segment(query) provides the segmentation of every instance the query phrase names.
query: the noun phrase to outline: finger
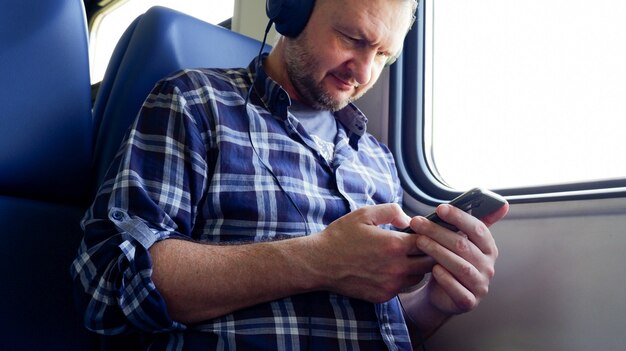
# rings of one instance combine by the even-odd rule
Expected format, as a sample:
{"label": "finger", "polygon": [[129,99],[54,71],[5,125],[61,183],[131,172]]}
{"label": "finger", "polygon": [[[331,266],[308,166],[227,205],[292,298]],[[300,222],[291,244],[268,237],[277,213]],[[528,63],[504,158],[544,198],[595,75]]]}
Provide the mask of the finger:
{"label": "finger", "polygon": [[[435,209],[439,217],[446,222],[454,225],[456,221],[461,220],[461,217],[465,217],[460,213],[465,213],[465,212],[453,206],[446,204],[442,204]],[[510,206],[507,202],[495,211],[482,218],[479,218],[486,226],[490,226],[504,217],[508,213]],[[470,217],[472,215],[466,214]]]}
{"label": "finger", "polygon": [[504,217],[508,212],[510,207],[508,203],[509,202],[507,202],[497,210],[483,218],[482,219],[482,220],[488,227],[492,225]]}
{"label": "finger", "polygon": [[[481,252],[487,255],[497,255],[497,248],[493,237],[486,224],[480,220],[459,209],[449,205],[440,205],[437,209],[437,213],[443,220],[454,225],[463,233],[479,248]],[[504,208],[497,211],[500,214],[505,211],[507,206],[503,206]],[[455,245],[461,244],[463,248],[463,241],[457,241]],[[455,252],[459,253],[457,249]]]}
{"label": "finger", "polygon": [[[413,227],[419,234],[416,239],[416,246],[427,255],[435,257],[438,261],[444,259],[446,255],[452,254],[460,256],[467,260],[474,256],[481,254],[479,249],[474,243],[469,240],[467,235],[461,232],[460,233],[454,232],[434,223],[423,217],[417,217],[412,220]],[[420,238],[424,236],[427,238]],[[430,238],[430,240],[425,239]]]}
{"label": "finger", "polygon": [[434,238],[429,236],[423,235],[417,238],[417,243],[418,248],[457,277],[462,278],[469,283],[470,279],[474,279],[478,271],[475,265],[482,267],[486,262],[484,256],[474,244],[466,238],[458,234],[443,229],[447,235],[439,237],[435,234]]}
{"label": "finger", "polygon": [[[495,274],[494,264],[497,257],[497,247],[493,246],[485,251],[490,251],[487,255],[473,242],[469,240],[467,236],[452,232],[434,224],[430,226],[439,227],[428,235],[420,235],[417,240],[417,245],[424,253],[437,261],[438,265],[442,267],[466,288],[481,297],[486,294],[490,281]],[[485,225],[481,223],[480,224],[484,230],[488,231]],[[429,224],[423,224],[425,228]]]}
{"label": "finger", "polygon": [[415,239],[418,237],[414,234],[416,234],[410,226],[406,226],[404,230],[396,231],[396,234],[400,236],[411,242],[411,248],[408,253],[409,256],[424,256],[425,254],[418,248]]}
{"label": "finger", "polygon": [[376,225],[390,224],[399,228],[403,228],[409,225],[410,218],[401,208],[398,204],[392,203],[390,204],[383,204],[365,207],[359,210],[364,212],[365,219],[365,223]]}
{"label": "finger", "polygon": [[[448,297],[453,303],[456,308],[456,311],[449,311],[456,313],[463,312],[467,312],[475,308],[480,300],[468,289],[462,284],[449,272],[443,267],[437,264],[433,269],[432,276],[439,286],[439,287]],[[444,298],[440,296],[439,299]]]}

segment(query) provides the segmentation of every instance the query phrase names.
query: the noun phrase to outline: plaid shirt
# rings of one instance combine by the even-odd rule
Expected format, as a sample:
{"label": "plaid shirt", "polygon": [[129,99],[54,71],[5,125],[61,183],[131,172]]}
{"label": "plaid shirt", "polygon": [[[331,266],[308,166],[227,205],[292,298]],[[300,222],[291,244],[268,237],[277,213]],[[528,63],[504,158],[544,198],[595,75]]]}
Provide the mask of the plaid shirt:
{"label": "plaid shirt", "polygon": [[87,329],[106,335],[137,333],[150,349],[266,350],[410,350],[411,346],[401,307],[397,298],[381,304],[374,304],[323,291],[298,295],[250,307],[219,318],[187,326],[168,317],[165,303],[151,279],[152,266],[148,250],[155,242],[170,238],[181,238],[210,243],[267,241],[313,234],[323,230],[329,223],[362,206],[401,201],[401,192],[393,159],[388,149],[365,132],[367,118],[352,104],[334,114],[339,122],[334,159],[328,162],[321,156],[314,141],[289,111],[290,99],[285,91],[260,70],[249,103],[244,104],[255,73],[256,60],[246,69],[202,69],[182,71],[159,82],[148,97],[124,140],[108,174],[82,224],[86,234],[71,269]]}

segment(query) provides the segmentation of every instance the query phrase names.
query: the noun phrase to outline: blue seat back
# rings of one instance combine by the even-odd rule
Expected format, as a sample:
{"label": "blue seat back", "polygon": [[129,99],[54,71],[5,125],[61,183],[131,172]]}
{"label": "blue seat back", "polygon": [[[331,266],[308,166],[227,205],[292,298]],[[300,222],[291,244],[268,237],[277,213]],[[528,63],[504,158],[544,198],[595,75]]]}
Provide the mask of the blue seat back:
{"label": "blue seat back", "polygon": [[164,7],[153,7],[130,25],[117,45],[100,87],[94,106],[94,121],[97,129],[95,155],[96,187],[101,183],[127,129],[135,118],[143,102],[157,81],[178,70],[185,68],[212,67],[220,68],[245,67],[260,50],[260,42],[218,26],[212,25],[192,17]]}
{"label": "blue seat back", "polygon": [[87,28],[82,0],[41,0],[36,3],[17,1],[0,1],[0,164],[0,275],[2,279],[0,294],[0,328],[3,336],[0,345],[1,350],[89,350],[90,342],[75,312],[69,268],[82,236],[79,222],[86,208],[91,162],[93,140]]}
{"label": "blue seat back", "polygon": [[0,101],[0,194],[28,195],[33,198],[67,202],[80,201],[88,181],[85,177],[90,167],[93,136],[88,133],[92,129],[90,84],[87,30],[83,6],[81,0],[40,0],[34,7],[18,1],[3,1],[0,6]]}

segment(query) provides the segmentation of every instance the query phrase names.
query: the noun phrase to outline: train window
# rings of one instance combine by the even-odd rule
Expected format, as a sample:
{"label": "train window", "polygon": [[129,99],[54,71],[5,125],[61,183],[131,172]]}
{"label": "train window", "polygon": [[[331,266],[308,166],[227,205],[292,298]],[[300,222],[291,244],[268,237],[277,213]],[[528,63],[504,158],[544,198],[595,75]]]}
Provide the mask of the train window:
{"label": "train window", "polygon": [[416,47],[414,57],[409,51],[403,61],[404,74],[415,71],[415,77],[422,83],[415,86],[419,102],[412,108],[419,119],[413,131],[423,134],[415,140],[420,141],[422,168],[431,170],[430,181],[443,189],[464,189],[479,185],[494,189],[521,189],[557,187],[561,190],[571,190],[584,183],[584,188],[603,187],[616,181],[621,187],[626,174],[626,164],[616,159],[626,153],[626,136],[623,132],[623,120],[626,115],[626,65],[626,44],[622,34],[626,32],[626,3],[609,0],[597,0],[592,3],[563,0],[549,0],[533,3],[505,0],[457,0],[435,1],[420,1],[419,33],[406,40]]}
{"label": "train window", "polygon": [[130,23],[137,17],[153,6],[165,6],[188,14],[210,23],[218,24],[232,17],[234,10],[234,0],[207,1],[203,0],[128,0],[116,2],[97,15],[90,24],[90,50],[92,70],[91,74],[92,84],[101,81],[110,58],[117,42]]}

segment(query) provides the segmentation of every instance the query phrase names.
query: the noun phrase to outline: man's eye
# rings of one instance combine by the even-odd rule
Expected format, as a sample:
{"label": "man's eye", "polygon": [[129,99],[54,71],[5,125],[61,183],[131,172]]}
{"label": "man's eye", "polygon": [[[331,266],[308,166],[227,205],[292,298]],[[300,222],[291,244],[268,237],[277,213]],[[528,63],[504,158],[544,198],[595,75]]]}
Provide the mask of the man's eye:
{"label": "man's eye", "polygon": [[384,51],[380,51],[378,52],[377,53],[377,59],[385,65],[383,66],[389,66],[394,63],[397,59],[397,57],[396,56]]}
{"label": "man's eye", "polygon": [[360,40],[356,38],[346,35],[343,36],[347,43],[348,42],[350,44],[355,45],[359,44]]}

